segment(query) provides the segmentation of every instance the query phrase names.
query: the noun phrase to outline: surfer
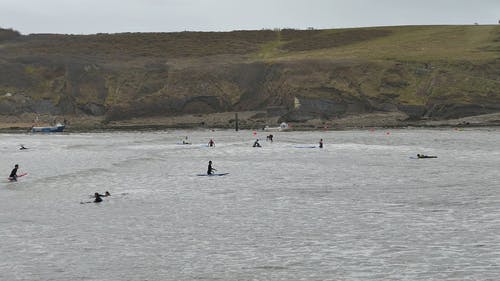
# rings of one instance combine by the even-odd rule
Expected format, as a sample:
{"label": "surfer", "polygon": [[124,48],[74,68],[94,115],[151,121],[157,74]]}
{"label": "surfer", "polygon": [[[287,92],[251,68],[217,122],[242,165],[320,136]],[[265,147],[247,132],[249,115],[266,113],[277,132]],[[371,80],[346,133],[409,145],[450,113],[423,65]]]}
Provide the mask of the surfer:
{"label": "surfer", "polygon": [[259,144],[259,139],[256,139],[256,140],[253,145],[253,147],[261,147],[260,142]]}
{"label": "surfer", "polygon": [[323,139],[320,139],[319,144],[319,148],[323,148]]}
{"label": "surfer", "polygon": [[19,165],[17,164],[15,164],[15,166],[13,170],[11,172],[9,178],[10,181],[17,181],[17,176],[18,178],[17,172]]}
{"label": "surfer", "polygon": [[419,159],[426,158],[437,158],[437,156],[430,156],[421,154],[417,154],[417,156]]}
{"label": "surfer", "polygon": [[210,147],[214,147],[215,145],[215,141],[214,143],[213,139],[210,139],[209,143],[208,141],[208,146]]}
{"label": "surfer", "polygon": [[95,192],[95,198],[94,203],[98,203],[103,201],[101,197],[103,195],[101,195],[97,192]]}
{"label": "surfer", "polygon": [[271,134],[267,136],[266,139],[267,140],[271,142],[273,142],[273,135]]}
{"label": "surfer", "polygon": [[190,144],[192,143],[189,143],[188,138],[188,136],[186,136],[185,139],[182,140],[182,144]]}
{"label": "surfer", "polygon": [[103,201],[102,197],[107,197],[112,195],[107,191],[106,191],[104,195],[97,192],[96,191],[92,197],[94,197],[94,201],[79,202],[81,203],[79,204],[95,203],[99,203]]}
{"label": "surfer", "polygon": [[209,175],[213,174],[213,171],[216,171],[216,169],[212,167],[212,161],[209,161],[207,173]]}
{"label": "surfer", "polygon": [[29,149],[25,147],[23,147],[25,146],[21,144],[19,149],[22,150]]}
{"label": "surfer", "polygon": [[100,197],[107,197],[112,195],[108,192],[110,191],[106,191],[104,194],[96,193],[99,194]]}

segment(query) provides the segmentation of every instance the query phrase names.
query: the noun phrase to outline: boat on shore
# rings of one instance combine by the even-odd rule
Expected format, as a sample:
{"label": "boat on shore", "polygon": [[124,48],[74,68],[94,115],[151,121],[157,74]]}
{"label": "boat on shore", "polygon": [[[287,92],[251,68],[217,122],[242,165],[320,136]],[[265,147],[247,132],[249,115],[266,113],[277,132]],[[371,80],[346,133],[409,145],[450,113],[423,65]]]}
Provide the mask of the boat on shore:
{"label": "boat on shore", "polygon": [[289,125],[287,123],[283,122],[282,122],[279,127],[272,127],[266,126],[264,127],[264,131],[285,131],[290,129]]}
{"label": "boat on shore", "polygon": [[37,127],[33,126],[31,129],[31,132],[40,132],[44,133],[57,132],[63,132],[65,127],[65,125],[59,123],[54,126],[41,127]]}

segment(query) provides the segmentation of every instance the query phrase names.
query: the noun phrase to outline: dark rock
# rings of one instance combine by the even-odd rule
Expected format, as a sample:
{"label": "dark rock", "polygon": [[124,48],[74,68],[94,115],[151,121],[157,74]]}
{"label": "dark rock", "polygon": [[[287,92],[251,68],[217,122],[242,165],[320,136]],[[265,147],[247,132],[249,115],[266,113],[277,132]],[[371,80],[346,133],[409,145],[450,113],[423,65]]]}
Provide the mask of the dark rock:
{"label": "dark rock", "polygon": [[408,115],[408,119],[413,120],[417,120],[422,118],[427,110],[425,106],[415,105],[399,105],[398,104],[397,109],[403,112]]}
{"label": "dark rock", "polygon": [[60,114],[60,109],[56,107],[52,101],[48,100],[39,100],[37,101],[33,101],[31,102],[31,106],[32,112],[39,114]]}
{"label": "dark rock", "polygon": [[196,97],[187,99],[182,107],[181,112],[189,114],[204,113],[213,113],[218,112],[225,111],[229,109],[229,105],[224,103],[219,97],[213,96],[200,96]]}
{"label": "dark rock", "polygon": [[89,103],[78,107],[79,111],[80,110],[86,114],[94,116],[101,116],[105,114],[106,110],[106,108],[102,105],[97,104],[93,103]]}
{"label": "dark rock", "polygon": [[500,105],[490,105],[488,106],[472,104],[437,104],[431,106],[425,115],[427,117],[437,119],[448,119],[461,118],[471,116],[493,113],[500,111]]}
{"label": "dark rock", "polygon": [[285,122],[305,122],[309,120],[315,119],[317,117],[314,115],[303,111],[297,110],[288,113],[278,119],[278,123]]}
{"label": "dark rock", "polygon": [[288,109],[286,106],[270,106],[266,108],[267,116],[268,117],[277,117],[285,115],[289,110]]}

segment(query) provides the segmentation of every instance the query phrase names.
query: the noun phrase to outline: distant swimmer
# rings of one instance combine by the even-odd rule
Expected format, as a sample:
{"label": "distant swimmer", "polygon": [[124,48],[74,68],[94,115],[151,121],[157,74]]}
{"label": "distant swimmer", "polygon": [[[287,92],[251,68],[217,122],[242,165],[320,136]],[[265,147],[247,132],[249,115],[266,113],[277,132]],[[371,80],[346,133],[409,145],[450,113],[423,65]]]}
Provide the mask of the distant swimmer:
{"label": "distant swimmer", "polygon": [[266,137],[266,141],[274,142],[273,141],[273,135],[271,134],[267,136]]}
{"label": "distant swimmer", "polygon": [[208,146],[210,147],[214,147],[215,145],[215,143],[213,139],[210,139],[209,143],[208,141]]}
{"label": "distant swimmer", "polygon": [[103,201],[101,197],[103,196],[101,195],[97,192],[95,194],[95,198],[94,203],[98,203]]}
{"label": "distant swimmer", "polygon": [[437,158],[437,156],[430,156],[421,154],[417,154],[417,156],[419,159],[428,158]]}
{"label": "distant swimmer", "polygon": [[[101,194],[97,192],[95,192],[93,196],[90,197],[95,199],[92,201],[80,202],[80,204],[95,203],[99,203],[103,201],[102,197],[107,197],[112,195],[108,192],[110,191],[106,191],[105,194]],[[124,195],[128,193],[126,193],[121,194]]]}
{"label": "distant swimmer", "polygon": [[208,175],[212,175],[215,170],[216,172],[216,169],[212,167],[212,161],[209,161],[207,173]]}
{"label": "distant swimmer", "polygon": [[[104,194],[96,193],[101,197],[107,197],[112,195],[108,192],[110,191],[106,191]],[[95,193],[94,196],[90,196],[93,197],[95,197]]]}
{"label": "distant swimmer", "polygon": [[25,146],[21,144],[19,149],[22,150],[29,149],[25,147],[23,147]]}
{"label": "distant swimmer", "polygon": [[15,164],[15,166],[13,170],[11,172],[8,179],[11,181],[17,181],[18,176],[17,173],[19,166],[18,164]]}
{"label": "distant swimmer", "polygon": [[320,139],[319,144],[319,148],[323,148],[323,139]]}
{"label": "distant swimmer", "polygon": [[260,142],[259,144],[259,139],[256,139],[256,140],[253,145],[253,147],[261,147]]}

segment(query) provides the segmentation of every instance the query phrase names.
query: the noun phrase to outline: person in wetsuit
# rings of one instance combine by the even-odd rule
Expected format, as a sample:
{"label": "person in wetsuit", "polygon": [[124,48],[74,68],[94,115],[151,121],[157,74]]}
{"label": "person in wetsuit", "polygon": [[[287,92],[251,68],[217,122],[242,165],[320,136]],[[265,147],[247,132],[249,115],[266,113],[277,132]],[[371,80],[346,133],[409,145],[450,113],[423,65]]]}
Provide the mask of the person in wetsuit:
{"label": "person in wetsuit", "polygon": [[261,147],[260,142],[259,144],[259,139],[256,139],[256,140],[253,145],[253,147]]}
{"label": "person in wetsuit", "polygon": [[209,163],[207,173],[209,175],[213,174],[214,173],[212,172],[217,170],[213,168],[212,165],[212,161],[209,161]]}
{"label": "person in wetsuit", "polygon": [[112,195],[108,192],[110,191],[107,191],[103,194],[98,193],[100,197],[107,197]]}
{"label": "person in wetsuit", "polygon": [[97,191],[95,194],[95,198],[94,203],[98,203],[103,201],[101,197],[103,195],[100,195]]}
{"label": "person in wetsuit", "polygon": [[17,181],[17,176],[18,178],[17,171],[19,166],[18,165],[17,163],[14,168],[11,172],[9,176],[9,180],[13,181]]}
{"label": "person in wetsuit", "polygon": [[215,146],[215,141],[214,143],[213,139],[210,139],[209,144],[208,142],[209,147],[211,147]]}
{"label": "person in wetsuit", "polygon": [[319,144],[319,148],[323,148],[323,139],[320,139]]}
{"label": "person in wetsuit", "polygon": [[24,145],[21,145],[19,149],[22,150],[29,149],[25,147],[24,146]]}
{"label": "person in wetsuit", "polygon": [[421,154],[417,154],[417,157],[421,159],[424,158],[437,158],[437,156],[430,156]]}

